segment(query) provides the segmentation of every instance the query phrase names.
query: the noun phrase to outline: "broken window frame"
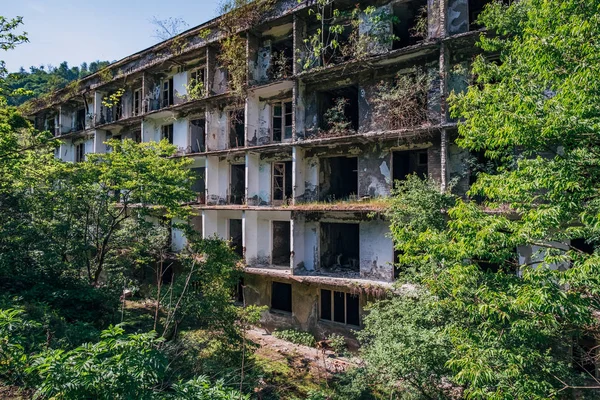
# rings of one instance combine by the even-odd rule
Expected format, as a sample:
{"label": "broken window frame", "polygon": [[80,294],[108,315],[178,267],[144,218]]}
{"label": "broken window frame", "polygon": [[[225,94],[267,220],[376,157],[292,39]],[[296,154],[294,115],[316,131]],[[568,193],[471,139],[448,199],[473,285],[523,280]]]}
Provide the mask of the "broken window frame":
{"label": "broken window frame", "polygon": [[[319,294],[319,320],[329,323],[339,324],[347,326],[361,327],[360,304],[360,294],[353,294],[349,292],[346,292],[323,288],[321,288]],[[348,298],[353,296],[358,298],[358,325],[354,324],[348,322]],[[344,309],[343,322],[339,321],[336,321],[335,308],[335,294],[344,294]],[[329,292],[330,310],[330,319],[324,318],[323,315],[323,299],[325,295],[324,291],[325,292]]]}
{"label": "broken window frame", "polygon": [[85,142],[81,142],[83,143],[76,144],[75,147],[75,162],[79,163],[80,162],[84,162],[85,160]]}
{"label": "broken window frame", "polygon": [[[188,125],[188,142],[189,144],[188,149],[189,149],[188,153],[192,154],[197,153],[202,153],[206,151],[206,119],[198,117],[199,118],[190,118]],[[196,125],[202,129],[202,133],[203,139],[202,143],[197,143],[197,147],[198,151],[193,150],[196,148],[192,140],[192,131],[195,121],[204,121],[204,126]]]}
{"label": "broken window frame", "polygon": [[163,139],[167,139],[170,144],[174,144],[173,124],[166,124],[161,126],[161,140]]}
{"label": "broken window frame", "polygon": [[171,77],[163,80],[161,84],[161,93],[162,99],[161,104],[163,108],[171,106],[174,104],[173,87],[173,77]]}
{"label": "broken window frame", "polygon": [[138,88],[133,91],[132,106],[132,115],[133,117],[138,116],[142,114],[142,88]]}
{"label": "broken window frame", "polygon": [[[229,138],[228,143],[230,149],[237,148],[241,148],[246,147],[245,121],[245,108],[240,108],[238,109],[232,109],[228,112],[228,116]],[[232,146],[232,142],[231,140],[233,132],[236,131],[236,125],[242,124],[244,131],[243,136],[243,143],[239,144],[238,142],[236,146]],[[241,114],[243,117],[243,121],[239,121],[237,115]],[[235,132],[236,140],[237,138],[237,132]]]}
{"label": "broken window frame", "polygon": [[[286,201],[285,194],[286,166],[284,162],[272,162],[272,202],[274,205],[279,202],[282,204]],[[278,199],[276,193],[279,191],[281,194],[280,199]],[[278,179],[281,179],[281,184],[277,185]]]}
{"label": "broken window frame", "polygon": [[[293,116],[294,116],[292,99],[289,99],[272,103],[271,104],[271,138],[272,142],[277,143],[289,141],[293,139]],[[276,109],[280,108],[280,115],[276,115]],[[276,131],[279,131],[278,138],[276,136]],[[288,116],[289,118],[289,126],[288,123]],[[289,112],[287,111],[289,106]]]}
{"label": "broken window frame", "polygon": [[202,76],[201,77],[200,83],[201,81],[204,86],[206,86],[206,82],[205,80],[206,74],[205,67],[204,66],[196,68],[195,68],[189,71],[188,80],[188,85],[189,85],[193,82],[199,82],[198,80],[198,76]]}

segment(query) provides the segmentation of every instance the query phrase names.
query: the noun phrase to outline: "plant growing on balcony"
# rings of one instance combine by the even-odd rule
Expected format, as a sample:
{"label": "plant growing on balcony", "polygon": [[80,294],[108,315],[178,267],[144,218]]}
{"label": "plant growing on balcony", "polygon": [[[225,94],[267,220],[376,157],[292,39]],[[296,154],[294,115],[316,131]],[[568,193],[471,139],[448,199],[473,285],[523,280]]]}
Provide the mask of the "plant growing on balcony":
{"label": "plant growing on balcony", "polygon": [[125,88],[119,88],[113,93],[107,96],[104,96],[102,100],[102,104],[104,107],[111,108],[116,105],[118,105],[121,100],[121,99],[125,92]]}
{"label": "plant growing on balcony", "polygon": [[[319,66],[327,66],[340,57],[344,59],[362,59],[375,52],[380,52],[391,48],[392,43],[398,39],[389,28],[393,24],[399,22],[398,18],[388,11],[379,9],[373,6],[369,6],[363,10],[358,6],[350,11],[344,11],[337,9],[332,9],[334,0],[317,0],[315,8],[309,9],[309,15],[313,15],[320,25],[314,34],[304,39],[305,51],[305,57],[298,60],[302,65],[303,69],[307,70]],[[344,39],[343,34],[350,30],[348,37]]]}
{"label": "plant growing on balcony", "polygon": [[220,7],[219,14],[222,15],[219,24],[219,30],[225,37],[220,43],[220,52],[218,56],[218,62],[228,71],[228,79],[229,91],[234,95],[242,97],[245,91],[247,80],[247,72],[246,40],[240,33],[261,21],[264,17],[273,7],[275,0],[261,0],[257,1],[249,0],[225,0]]}
{"label": "plant growing on balcony", "polygon": [[430,78],[423,72],[417,72],[413,74],[399,74],[392,83],[383,81],[378,85],[376,94],[373,99],[374,109],[373,115],[375,120],[381,121],[384,129],[390,130],[421,126],[427,121],[427,94],[430,84]]}
{"label": "plant growing on balcony", "polygon": [[189,84],[185,85],[187,92],[187,99],[191,101],[200,99],[205,97],[206,89],[204,84],[201,80],[195,79],[190,79]]}
{"label": "plant growing on balcony", "polygon": [[341,97],[335,100],[333,106],[328,109],[324,114],[324,119],[327,125],[328,129],[328,133],[337,134],[348,132],[351,128],[351,122],[346,115],[345,111],[350,101],[346,98]]}

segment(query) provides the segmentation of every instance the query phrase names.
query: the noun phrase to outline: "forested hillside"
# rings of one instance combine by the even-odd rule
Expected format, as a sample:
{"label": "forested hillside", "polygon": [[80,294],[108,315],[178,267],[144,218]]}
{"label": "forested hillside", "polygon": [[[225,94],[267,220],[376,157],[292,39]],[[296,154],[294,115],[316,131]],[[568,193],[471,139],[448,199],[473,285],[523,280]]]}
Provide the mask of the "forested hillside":
{"label": "forested hillside", "polygon": [[18,106],[31,99],[36,98],[43,94],[65,87],[68,83],[94,73],[109,64],[111,62],[98,60],[88,64],[84,63],[79,66],[69,66],[67,61],[62,62],[57,68],[51,65],[43,66],[31,66],[28,71],[23,68],[18,72],[8,74],[3,83],[6,92],[10,93],[20,89],[26,90],[28,94],[20,94],[8,96],[7,100],[9,105]]}

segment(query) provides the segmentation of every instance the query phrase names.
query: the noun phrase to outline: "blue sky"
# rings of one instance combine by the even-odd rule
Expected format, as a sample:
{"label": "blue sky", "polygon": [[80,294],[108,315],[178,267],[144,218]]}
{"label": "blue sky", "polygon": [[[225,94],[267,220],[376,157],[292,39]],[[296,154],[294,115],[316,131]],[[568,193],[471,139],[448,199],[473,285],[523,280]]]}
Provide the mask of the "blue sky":
{"label": "blue sky", "polygon": [[153,16],[162,19],[169,17],[182,18],[192,27],[216,17],[219,0],[49,0],[0,0],[2,4],[0,15],[10,18],[17,16],[24,16],[24,24],[21,29],[28,32],[30,43],[20,45],[17,49],[6,52],[0,50],[0,58],[6,62],[9,71],[16,71],[22,66],[27,69],[30,65],[57,65],[63,61],[68,61],[70,65],[79,65],[83,62],[102,60],[114,61],[149,47],[159,41],[153,37],[154,27],[150,22]]}

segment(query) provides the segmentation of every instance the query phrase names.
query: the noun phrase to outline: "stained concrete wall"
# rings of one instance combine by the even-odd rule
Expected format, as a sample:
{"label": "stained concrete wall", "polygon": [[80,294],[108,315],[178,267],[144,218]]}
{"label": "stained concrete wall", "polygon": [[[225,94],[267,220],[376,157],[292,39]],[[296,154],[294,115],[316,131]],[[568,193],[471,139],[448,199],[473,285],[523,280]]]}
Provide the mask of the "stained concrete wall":
{"label": "stained concrete wall", "polygon": [[360,244],[360,274],[361,278],[371,279],[391,282],[394,278],[394,247],[393,242],[390,236],[389,224],[387,221],[376,220],[372,221],[364,221],[359,224]]}
{"label": "stained concrete wall", "polygon": [[[273,235],[273,230],[272,225],[273,221],[291,221],[291,212],[287,211],[259,211],[248,210],[244,212],[244,246],[246,249],[246,263],[250,266],[257,266],[266,267],[272,265]],[[291,230],[289,233],[291,239]],[[255,233],[260,232],[260,234]]]}
{"label": "stained concrete wall", "polygon": [[358,193],[359,197],[370,197],[372,198],[389,196],[392,188],[391,157],[390,149],[382,147],[381,144],[375,144],[370,148],[358,157]]}
{"label": "stained concrete wall", "polygon": [[[323,339],[334,333],[342,335],[346,337],[351,348],[355,348],[359,345],[351,331],[357,327],[328,321],[320,320],[320,301],[321,289],[336,291],[348,292],[348,289],[342,289],[338,287],[325,284],[316,284],[300,283],[280,278],[252,275],[247,274],[244,281],[244,296],[246,303],[271,307],[272,282],[290,283],[292,287],[292,312],[288,313],[274,310],[264,312],[261,317],[261,325],[269,330],[294,328],[310,332],[319,340]],[[365,313],[364,309],[368,300],[366,295],[359,293],[361,323]]]}
{"label": "stained concrete wall", "polygon": [[206,201],[208,205],[217,205],[226,203],[230,177],[229,164],[226,159],[221,159],[216,156],[208,156],[206,159],[206,182],[207,196]]}
{"label": "stained concrete wall", "polygon": [[467,32],[469,31],[469,9],[468,0],[448,0],[447,21],[447,30],[449,35],[452,35]]}
{"label": "stained concrete wall", "polygon": [[229,135],[227,111],[220,109],[214,108],[209,110],[206,115],[207,125],[207,137],[206,139],[207,151],[213,151],[224,150],[228,148],[228,141]]}

